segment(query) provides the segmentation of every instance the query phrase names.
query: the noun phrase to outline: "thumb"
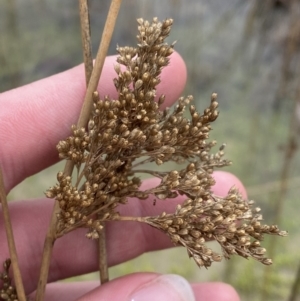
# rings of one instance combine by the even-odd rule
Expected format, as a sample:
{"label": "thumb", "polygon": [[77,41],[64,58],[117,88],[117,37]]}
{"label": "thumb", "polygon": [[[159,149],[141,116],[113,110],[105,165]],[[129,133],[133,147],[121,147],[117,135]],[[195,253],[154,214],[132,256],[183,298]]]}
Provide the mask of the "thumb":
{"label": "thumb", "polygon": [[78,299],[78,301],[114,300],[135,301],[151,301],[155,300],[160,301],[168,300],[177,301],[195,301],[194,293],[189,283],[182,277],[174,274],[162,275],[151,273],[136,273],[116,279],[96,288]]}
{"label": "thumb", "polygon": [[162,275],[154,273],[136,273],[118,278],[100,286],[98,281],[64,282],[55,282],[47,285],[45,301],[54,301],[58,300],[67,301],[94,301],[103,300],[118,301],[116,300],[143,301],[151,300],[160,301],[168,300],[195,301],[199,301],[203,300],[208,301],[241,301],[236,291],[230,286],[224,283],[214,282],[216,283],[198,283],[192,284],[192,290],[190,285],[185,279],[180,276],[174,275]]}

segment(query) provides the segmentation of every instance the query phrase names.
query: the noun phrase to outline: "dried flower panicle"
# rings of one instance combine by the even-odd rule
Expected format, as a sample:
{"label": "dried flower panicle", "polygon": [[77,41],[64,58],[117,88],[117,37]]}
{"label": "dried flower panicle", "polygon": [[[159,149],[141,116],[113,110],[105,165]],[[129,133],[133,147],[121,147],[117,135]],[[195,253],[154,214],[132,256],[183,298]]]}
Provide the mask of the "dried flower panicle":
{"label": "dried flower panicle", "polygon": [[[169,45],[164,41],[170,32],[173,19],[168,19],[160,23],[155,17],[151,23],[138,18],[138,47],[117,47],[119,55],[115,69],[117,76],[114,82],[118,95],[118,99],[112,99],[108,96],[101,99],[96,91],[93,96],[94,105],[87,129],[79,129],[73,125],[71,136],[57,145],[60,158],[72,160],[77,167],[78,173],[76,180],[60,172],[57,177],[58,183],[46,192],[47,197],[54,198],[59,202],[60,210],[58,216],[57,237],[79,227],[87,227],[89,231],[86,237],[97,238],[103,222],[111,220],[123,220],[117,209],[118,204],[125,204],[130,196],[142,199],[153,198],[163,200],[183,195],[187,197],[183,204],[178,205],[175,213],[141,218],[133,217],[127,219],[146,223],[166,233],[175,244],[184,246],[199,266],[209,267],[212,262],[221,260],[221,255],[216,253],[206,246],[205,241],[214,239],[221,245],[224,257],[228,258],[234,253],[246,258],[252,257],[265,264],[270,264],[271,260],[264,257],[265,249],[259,246],[264,234],[287,235],[275,226],[262,225],[258,207],[252,210],[252,202],[246,202],[235,188],[231,189],[226,197],[222,198],[212,194],[212,186],[216,183],[212,175],[215,169],[232,163],[224,158],[224,145],[213,155],[210,150],[216,145],[216,141],[208,141],[212,122],[218,118],[218,109],[217,94],[212,94],[210,105],[201,115],[191,103],[192,97],[181,97],[174,109],[159,110],[166,96],[156,94],[156,87],[160,82],[160,75],[163,68],[168,65],[174,44]],[[146,163],[160,165],[171,161],[178,163],[187,162],[186,167],[181,170],[159,171],[139,167]],[[142,173],[151,175],[161,180],[157,186],[146,190],[140,190],[141,181],[138,175]],[[188,106],[190,118],[185,117],[184,113]]]}
{"label": "dried flower panicle", "polygon": [[277,226],[270,226],[261,224],[262,216],[259,214],[260,208],[251,209],[253,202],[245,202],[242,197],[234,186],[225,198],[210,195],[205,201],[201,198],[188,199],[181,205],[177,205],[175,214],[168,214],[164,213],[158,217],[151,217],[147,218],[147,223],[167,233],[175,244],[180,244],[187,248],[189,256],[194,258],[198,266],[210,266],[212,262],[221,260],[221,255],[216,253],[206,246],[205,242],[209,240],[215,240],[221,245],[224,257],[228,259],[231,255],[236,254],[246,258],[251,257],[267,265],[272,263],[271,259],[265,257],[266,250],[260,244],[264,234],[273,234],[283,236],[287,235],[284,231],[280,231]]}

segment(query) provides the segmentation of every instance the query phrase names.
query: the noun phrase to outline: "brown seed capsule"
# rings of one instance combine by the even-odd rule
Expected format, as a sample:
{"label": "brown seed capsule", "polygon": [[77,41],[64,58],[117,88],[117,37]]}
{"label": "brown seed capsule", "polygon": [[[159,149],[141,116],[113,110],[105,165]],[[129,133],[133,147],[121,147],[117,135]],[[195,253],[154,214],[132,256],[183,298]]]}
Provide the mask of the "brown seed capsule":
{"label": "brown seed capsule", "polygon": [[191,230],[190,229],[189,234],[195,238],[199,238],[201,236],[201,232],[196,230]]}
{"label": "brown seed capsule", "polygon": [[174,243],[176,243],[180,241],[180,236],[176,234],[172,235],[171,234],[171,238]]}
{"label": "brown seed capsule", "polygon": [[260,246],[260,242],[258,241],[253,241],[251,244],[252,247],[259,247]]}
{"label": "brown seed capsule", "polygon": [[173,222],[174,221],[170,219],[168,220],[163,221],[163,223],[169,226],[170,224],[171,226]]}
{"label": "brown seed capsule", "polygon": [[3,292],[3,293],[0,294],[0,296],[3,300],[7,300],[10,299],[9,295],[8,294]]}
{"label": "brown seed capsule", "polygon": [[262,260],[262,263],[266,265],[271,265],[272,264],[272,260],[267,258],[266,258]]}
{"label": "brown seed capsule", "polygon": [[185,228],[178,231],[179,236],[180,235],[187,235],[189,233],[188,229]]}
{"label": "brown seed capsule", "polygon": [[222,260],[222,256],[219,254],[213,253],[212,256],[213,261],[218,262],[220,262]]}
{"label": "brown seed capsule", "polygon": [[222,215],[218,215],[216,218],[212,219],[212,223],[218,224],[222,222],[223,220],[223,216]]}
{"label": "brown seed capsule", "polygon": [[176,233],[176,229],[171,227],[169,227],[168,230],[169,233],[174,234]]}
{"label": "brown seed capsule", "polygon": [[163,218],[167,215],[166,212],[162,212],[160,216],[162,218]]}
{"label": "brown seed capsule", "polygon": [[143,80],[140,79],[136,81],[135,86],[134,86],[137,91],[143,84]]}

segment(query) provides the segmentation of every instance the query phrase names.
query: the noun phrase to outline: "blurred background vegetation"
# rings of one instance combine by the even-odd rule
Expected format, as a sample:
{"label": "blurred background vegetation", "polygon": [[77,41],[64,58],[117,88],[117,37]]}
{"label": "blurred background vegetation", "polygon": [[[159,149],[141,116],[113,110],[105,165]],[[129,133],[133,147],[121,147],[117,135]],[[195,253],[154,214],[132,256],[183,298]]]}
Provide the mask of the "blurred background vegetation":
{"label": "blurred background vegetation", "polygon": [[[154,271],[164,273],[177,273],[192,281],[222,281],[232,284],[240,294],[242,300],[299,300],[300,264],[299,202],[300,180],[299,136],[300,132],[300,0],[209,0],[124,0],[109,53],[114,54],[116,45],[135,45],[136,19],[140,17],[147,19],[172,17],[175,21],[169,42],[177,40],[176,49],[185,59],[188,69],[188,82],[185,93],[194,95],[197,106],[202,110],[208,103],[212,92],[218,92],[221,115],[213,127],[212,139],[227,143],[227,157],[235,163],[229,170],[237,175],[247,187],[248,194],[263,210],[266,222],[278,224],[282,229],[289,231],[289,237],[265,240],[265,244],[274,263],[271,267],[265,267],[252,260],[233,258],[229,261],[214,265],[208,270],[199,270],[193,261],[188,260],[184,248],[179,248],[147,254],[124,264],[111,268],[110,273],[113,278],[128,273],[138,271]],[[82,62],[81,41],[77,1],[69,0],[2,0],[0,15],[0,93],[70,68]],[[55,173],[62,168],[59,164],[27,179],[11,192],[10,199],[31,198],[41,196],[46,189],[55,182]],[[93,46],[97,49],[110,1],[90,0],[91,25]],[[79,279],[90,279],[96,275],[88,275]]]}

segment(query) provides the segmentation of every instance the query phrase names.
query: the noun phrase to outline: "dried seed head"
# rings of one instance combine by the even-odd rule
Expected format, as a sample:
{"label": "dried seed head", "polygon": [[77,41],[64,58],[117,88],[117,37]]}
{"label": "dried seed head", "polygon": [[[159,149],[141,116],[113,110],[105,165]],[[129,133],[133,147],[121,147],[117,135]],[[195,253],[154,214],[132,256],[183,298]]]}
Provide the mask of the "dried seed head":
{"label": "dried seed head", "polygon": [[[252,202],[247,203],[235,187],[231,188],[226,196],[222,198],[212,194],[212,186],[216,183],[212,175],[214,170],[231,164],[224,156],[225,143],[215,154],[211,152],[217,141],[208,141],[212,123],[218,116],[217,93],[212,93],[210,105],[201,114],[191,102],[193,97],[180,97],[174,109],[159,110],[159,106],[165,101],[165,95],[159,95],[158,102],[155,101],[157,92],[156,87],[160,83],[162,69],[167,65],[175,43],[169,45],[164,41],[170,31],[174,20],[170,19],[160,22],[155,17],[151,23],[138,18],[138,47],[117,47],[119,56],[114,67],[117,77],[114,81],[118,96],[114,101],[107,96],[101,99],[98,92],[93,92],[93,106],[87,128],[72,126],[70,137],[58,143],[57,148],[60,158],[72,160],[79,173],[72,178],[61,172],[57,176],[58,183],[46,192],[47,197],[54,198],[58,201],[60,209],[57,229],[58,233],[68,232],[79,225],[90,229],[87,238],[97,239],[102,228],[102,222],[120,219],[117,209],[118,205],[127,203],[128,198],[146,199],[154,195],[157,202],[182,195],[187,198],[182,204],[178,204],[173,214],[164,212],[158,216],[143,218],[143,222],[163,231],[170,237],[173,243],[183,245],[198,265],[208,267],[215,261],[220,261],[222,256],[215,253],[205,245],[205,241],[215,239],[221,245],[224,257],[229,258],[233,253],[245,257],[252,257],[265,264],[271,264],[271,260],[264,257],[266,251],[260,244],[264,234],[287,235],[276,226],[263,225],[259,207],[252,209]],[[161,165],[168,162],[187,163],[181,170],[157,171],[157,169],[139,168],[143,163],[154,163]],[[159,179],[158,184],[146,190],[140,188],[141,182],[134,174],[143,172],[153,175]]]}

